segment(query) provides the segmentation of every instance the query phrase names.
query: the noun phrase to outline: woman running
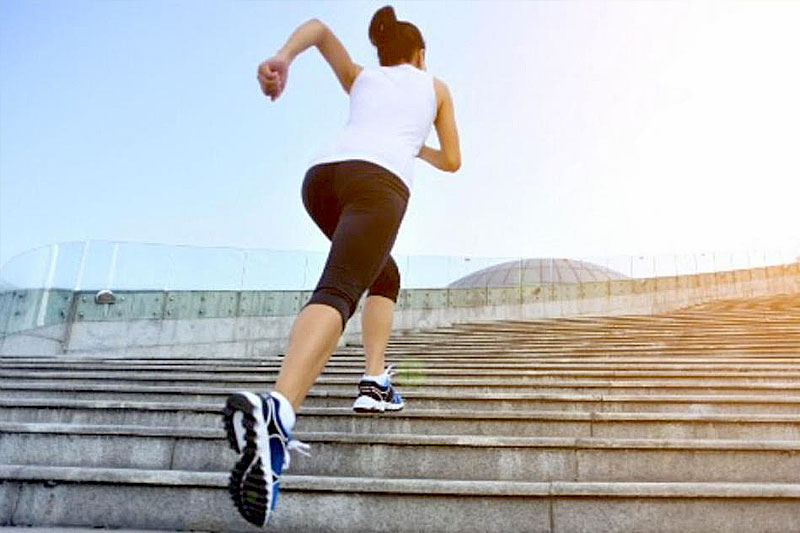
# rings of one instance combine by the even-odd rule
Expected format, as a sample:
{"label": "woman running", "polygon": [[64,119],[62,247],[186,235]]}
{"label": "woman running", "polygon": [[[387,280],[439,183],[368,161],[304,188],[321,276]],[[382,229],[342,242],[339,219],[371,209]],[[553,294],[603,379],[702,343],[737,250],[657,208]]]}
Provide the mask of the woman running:
{"label": "woman running", "polygon": [[[286,88],[289,66],[296,56],[315,45],[333,70],[351,103],[348,122],[332,144],[323,149],[311,162],[302,186],[302,198],[307,212],[332,243],[327,261],[314,293],[297,318],[290,335],[286,354],[273,391],[264,395],[241,390],[227,399],[223,418],[231,447],[242,456],[231,471],[229,488],[236,507],[246,520],[260,526],[267,524],[276,507],[281,473],[289,467],[289,449],[305,453],[308,446],[291,438],[298,409],[327,362],[365,290],[368,294],[361,319],[367,368],[353,408],[358,411],[400,410],[404,402],[391,385],[389,369],[384,370],[384,358],[400,283],[398,269],[390,254],[409,199],[416,156],[443,171],[454,172],[460,167],[460,150],[451,96],[445,83],[426,72],[424,39],[415,25],[397,20],[392,6],[380,8],[370,22],[368,36],[377,49],[380,66],[366,68],[354,63],[336,36],[320,20],[313,19],[299,26],[276,55],[260,64],[257,75],[263,93],[274,101]],[[441,150],[423,145],[433,124],[436,128]]]}

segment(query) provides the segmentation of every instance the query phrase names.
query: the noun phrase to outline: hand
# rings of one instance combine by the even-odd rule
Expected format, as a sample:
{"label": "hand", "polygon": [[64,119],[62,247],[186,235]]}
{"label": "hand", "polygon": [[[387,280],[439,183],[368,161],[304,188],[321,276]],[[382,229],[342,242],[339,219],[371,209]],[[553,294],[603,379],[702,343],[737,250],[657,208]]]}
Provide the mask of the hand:
{"label": "hand", "polygon": [[258,68],[257,78],[261,87],[262,92],[273,101],[277,99],[286,87],[289,63],[288,59],[280,55],[276,55],[260,64]]}

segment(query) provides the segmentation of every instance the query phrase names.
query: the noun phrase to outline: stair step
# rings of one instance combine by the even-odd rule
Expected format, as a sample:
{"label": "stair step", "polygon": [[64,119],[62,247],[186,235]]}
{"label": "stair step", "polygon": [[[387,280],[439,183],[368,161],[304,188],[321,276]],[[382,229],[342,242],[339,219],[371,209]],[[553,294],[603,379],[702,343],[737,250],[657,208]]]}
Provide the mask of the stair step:
{"label": "stair step", "polygon": [[[800,485],[769,483],[719,483],[529,482],[351,478],[284,476],[280,506],[271,527],[278,531],[396,531],[479,532],[509,531],[509,524],[524,525],[525,531],[595,531],[601,518],[604,531],[728,531],[733,517],[741,531],[767,530],[784,531],[800,529]],[[0,465],[0,478],[8,480],[0,486],[0,501],[4,501],[2,523],[41,525],[47,523],[81,526],[102,525],[106,527],[244,532],[259,530],[240,519],[227,494],[227,474],[193,472],[97,468],[93,469]]]}
{"label": "stair step", "polygon": [[[471,377],[430,377],[423,370],[416,375],[400,376],[393,381],[397,386],[458,387],[517,387],[534,386],[555,381],[569,382],[599,380],[668,380],[674,383],[688,385],[711,385],[721,383],[751,384],[777,382],[800,385],[800,372],[780,371],[767,372],[742,370],[737,372],[724,371],[714,372],[667,370],[653,371],[577,370],[537,371],[522,375],[509,376],[501,378],[489,378],[478,375]],[[249,385],[266,387],[274,383],[274,377],[255,372],[229,376],[199,373],[195,374],[142,373],[78,372],[73,373],[43,372],[0,372],[0,379],[20,381],[59,380],[66,383],[95,384],[110,382],[150,385],[169,383],[175,385],[196,385],[213,384],[217,386],[235,388]],[[359,381],[358,376],[334,377],[323,375],[317,381],[318,386],[343,387],[354,387]]]}
{"label": "stair step", "polygon": [[[678,438],[800,440],[800,414],[728,414],[589,412],[519,411],[407,410],[379,415],[356,413],[348,408],[304,408],[298,418],[297,431],[318,432],[449,434],[524,436],[551,436],[625,438]],[[150,427],[165,426],[218,427],[219,414],[191,412],[185,415],[188,424],[175,424],[169,413],[156,411],[150,419]],[[112,425],[136,425],[138,414],[118,416],[114,411],[94,410],[79,418],[89,424]],[[66,414],[59,417],[64,422],[68,422]],[[3,426],[14,422],[2,422]],[[72,420],[76,425],[80,420]]]}
{"label": "stair step", "polygon": [[[350,409],[364,366],[363,348],[356,343],[338,348],[301,410],[295,436],[311,445],[312,456],[293,455],[273,527],[277,531],[765,531],[800,531],[800,295],[723,301],[654,316],[590,316],[559,319],[480,321],[392,336],[385,358],[399,371],[394,381],[408,405],[401,413],[357,414]],[[237,457],[226,440],[220,414],[226,397],[235,390],[266,391],[273,383],[283,357],[116,355],[100,353],[59,357],[5,356],[0,358],[0,524],[211,531],[256,531],[237,514],[227,494],[228,473]]]}
{"label": "stair step", "polygon": [[[775,441],[644,439],[483,437],[468,435],[430,435],[323,433],[298,433],[296,437],[312,445],[312,457],[292,456],[292,474],[358,477],[508,480],[529,481],[750,481],[800,483],[800,441]],[[236,459],[222,432],[217,430],[158,427],[48,425],[39,424],[2,424],[3,439],[0,443],[0,464],[47,464],[54,466],[132,468],[202,471],[229,471]]]}
{"label": "stair step", "polygon": [[[796,360],[789,364],[785,362],[775,363],[753,362],[743,359],[736,362],[706,363],[697,361],[682,363],[666,362],[587,361],[530,363],[523,365],[490,365],[470,366],[463,364],[437,364],[417,363],[413,365],[400,362],[395,369],[399,376],[423,372],[430,376],[473,376],[510,377],[530,375],[537,375],[539,371],[564,370],[576,371],[597,370],[625,371],[629,370],[676,371],[719,371],[754,372],[758,371],[779,372],[800,372],[800,363]],[[149,375],[145,372],[157,371],[182,376],[196,374],[202,376],[236,377],[255,373],[271,377],[280,371],[280,362],[272,365],[252,366],[240,366],[225,368],[201,365],[192,366],[186,365],[171,367],[164,365],[133,365],[129,366],[100,364],[90,365],[58,365],[54,364],[2,365],[7,377],[16,377],[20,374],[40,373],[50,377],[56,369],[65,377],[97,374],[103,376],[110,371],[125,375]],[[351,376],[358,380],[364,373],[363,362],[359,365],[330,365],[323,372],[323,376],[337,377]]]}
{"label": "stair step", "polygon": [[[135,358],[88,356],[76,357],[65,354],[64,356],[0,356],[0,368],[61,368],[65,367],[90,368],[99,365],[120,369],[136,368],[167,369],[192,369],[205,367],[212,369],[232,369],[241,368],[247,371],[280,366],[283,357],[268,356],[260,358],[237,357],[233,358],[216,358],[211,361],[207,358]],[[664,362],[665,358],[659,355],[621,356],[605,354],[588,355],[584,354],[579,355],[540,353],[528,351],[517,351],[516,355],[506,355],[513,352],[510,348],[502,351],[504,355],[470,356],[454,356],[423,353],[400,352],[387,359],[387,363],[398,365],[426,364],[432,367],[457,368],[465,367],[478,368],[523,368],[543,362],[567,363],[598,362]],[[795,363],[798,359],[789,355],[761,353],[745,354],[721,354],[709,353],[697,354],[689,352],[670,354],[669,360],[689,363],[698,362],[704,363],[731,362]],[[363,350],[353,354],[334,353],[326,368],[350,368],[363,369],[364,363]]]}
{"label": "stair step", "polygon": [[[4,527],[0,526],[0,532],[7,533],[96,533],[99,531],[109,531],[105,528],[91,527],[27,527],[23,530],[15,527]],[[174,530],[168,531],[164,530],[146,529],[115,529],[112,530],[116,533],[178,533]]]}
{"label": "stair step", "polygon": [[[670,395],[707,396],[711,398],[717,395],[747,396],[756,400],[769,395],[764,401],[772,401],[772,397],[787,398],[800,396],[800,384],[776,382],[745,384],[730,382],[688,384],[676,384],[670,381],[639,381],[623,380],[607,381],[594,380],[590,381],[556,381],[538,384],[534,387],[505,387],[501,384],[468,386],[453,385],[403,387],[401,393],[411,398],[416,394],[440,394],[449,398],[474,395],[574,394],[613,395]],[[108,400],[169,401],[223,401],[233,389],[229,387],[217,387],[202,385],[173,385],[167,384],[147,385],[109,382],[81,383],[53,381],[26,381],[8,380],[0,383],[0,390],[5,398],[62,398]],[[352,397],[356,390],[353,384],[342,385],[314,386],[309,393],[309,400],[337,397]],[[262,391],[266,388],[249,386],[241,388],[254,391]]]}
{"label": "stair step", "polygon": [[[408,410],[481,411],[517,411],[602,412],[660,412],[704,414],[800,414],[800,397],[736,395],[679,395],[647,394],[631,395],[519,393],[466,393],[448,396],[429,391],[414,391],[406,392],[401,390]],[[118,423],[146,424],[150,418],[167,416],[171,421],[163,425],[207,425],[206,415],[218,415],[225,399],[206,398],[202,401],[195,401],[173,394],[169,401],[140,401],[115,398],[106,399],[21,397],[0,399],[0,421],[63,422],[69,421],[80,422],[93,416],[120,417]],[[350,408],[356,396],[354,392],[313,395],[304,403],[305,408]],[[196,424],[188,419],[196,414]]]}

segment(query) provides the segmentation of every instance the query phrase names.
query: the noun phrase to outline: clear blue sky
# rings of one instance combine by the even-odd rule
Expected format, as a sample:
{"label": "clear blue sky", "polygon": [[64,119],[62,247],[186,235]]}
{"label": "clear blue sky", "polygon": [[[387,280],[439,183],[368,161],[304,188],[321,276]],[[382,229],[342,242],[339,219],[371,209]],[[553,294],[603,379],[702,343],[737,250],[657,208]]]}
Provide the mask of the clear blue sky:
{"label": "clear blue sky", "polygon": [[[416,23],[426,39],[428,69],[452,87],[464,164],[457,174],[440,173],[419,160],[411,202],[395,249],[398,254],[570,257],[750,248],[800,243],[797,200],[800,196],[800,69],[796,68],[800,39],[800,2],[393,2],[399,18]],[[326,22],[361,64],[378,62],[366,34],[371,15],[384,3],[362,2],[75,1],[0,0],[0,265],[24,250],[54,242],[94,239],[255,248],[323,251],[328,244],[301,207],[300,186],[310,156],[346,121],[348,99],[315,49],[309,50],[292,64],[286,93],[274,103],[261,95],[255,77],[257,65],[279,48],[297,25],[314,16]]]}

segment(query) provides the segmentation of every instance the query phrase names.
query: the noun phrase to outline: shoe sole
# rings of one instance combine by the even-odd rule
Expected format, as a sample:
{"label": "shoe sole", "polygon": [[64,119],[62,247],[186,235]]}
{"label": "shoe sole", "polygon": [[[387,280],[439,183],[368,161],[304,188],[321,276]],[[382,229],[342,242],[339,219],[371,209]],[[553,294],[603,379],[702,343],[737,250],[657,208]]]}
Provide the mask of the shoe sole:
{"label": "shoe sole", "polygon": [[355,400],[353,407],[353,411],[362,413],[377,412],[383,412],[387,411],[394,412],[402,410],[404,407],[404,403],[396,404],[390,402],[380,401],[368,396],[361,396]]}
{"label": "shoe sole", "polygon": [[[268,440],[263,437],[259,438],[257,427],[264,427],[263,421],[262,401],[256,394],[246,391],[242,391],[232,395],[227,399],[223,414],[224,425],[230,447],[242,456],[231,471],[228,488],[235,505],[243,517],[249,522],[258,526],[266,525],[272,513],[268,508],[268,496],[266,475],[261,455],[259,441],[267,442],[265,450],[269,451]],[[242,432],[244,436],[244,447],[240,446]]]}
{"label": "shoe sole", "polygon": [[246,450],[243,456],[236,464],[231,472],[229,483],[229,491],[241,515],[249,522],[259,527],[264,526],[268,523],[272,513],[268,509],[266,477],[260,457],[256,454]]}
{"label": "shoe sole", "polygon": [[249,413],[252,415],[255,406],[251,398],[240,391],[228,397],[226,404],[223,410],[223,423],[230,448],[237,453],[242,453],[246,444],[246,437],[247,427],[244,425],[245,413]]}

